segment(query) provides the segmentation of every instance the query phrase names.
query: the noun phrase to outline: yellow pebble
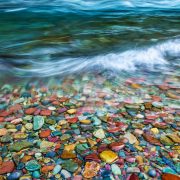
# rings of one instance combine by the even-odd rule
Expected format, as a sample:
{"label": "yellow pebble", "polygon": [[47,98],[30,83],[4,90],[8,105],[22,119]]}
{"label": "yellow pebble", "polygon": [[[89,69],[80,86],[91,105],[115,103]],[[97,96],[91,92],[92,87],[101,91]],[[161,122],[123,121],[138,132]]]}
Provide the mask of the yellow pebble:
{"label": "yellow pebble", "polygon": [[143,164],[143,157],[141,156],[136,156],[136,161],[137,159],[138,164]]}
{"label": "yellow pebble", "polygon": [[140,146],[136,145],[134,146],[137,150],[142,151],[143,151],[143,148]]}
{"label": "yellow pebble", "polygon": [[100,158],[107,163],[111,164],[112,163],[118,158],[117,154],[115,152],[108,150],[106,150],[100,153]]}
{"label": "yellow pebble", "polygon": [[131,83],[131,87],[137,89],[141,88],[142,87],[138,84],[133,83],[132,85]]}
{"label": "yellow pebble", "polygon": [[145,172],[149,172],[148,171],[150,167],[145,165],[144,168]]}
{"label": "yellow pebble", "polygon": [[66,111],[68,112],[66,113],[70,114],[74,114],[78,111],[75,109],[70,109]]}
{"label": "yellow pebble", "polygon": [[69,145],[65,145],[64,150],[67,151],[73,151],[75,148],[76,144],[67,144]]}
{"label": "yellow pebble", "polygon": [[80,120],[80,123],[85,124],[90,124],[91,122],[91,121],[86,119],[84,120]]}
{"label": "yellow pebble", "polygon": [[151,152],[156,152],[156,147],[152,147],[151,150]]}
{"label": "yellow pebble", "polygon": [[97,142],[89,138],[87,139],[88,141],[88,142],[92,148],[94,146],[98,143]]}
{"label": "yellow pebble", "polygon": [[159,132],[160,131],[156,128],[151,128],[151,132],[154,134],[158,134]]}

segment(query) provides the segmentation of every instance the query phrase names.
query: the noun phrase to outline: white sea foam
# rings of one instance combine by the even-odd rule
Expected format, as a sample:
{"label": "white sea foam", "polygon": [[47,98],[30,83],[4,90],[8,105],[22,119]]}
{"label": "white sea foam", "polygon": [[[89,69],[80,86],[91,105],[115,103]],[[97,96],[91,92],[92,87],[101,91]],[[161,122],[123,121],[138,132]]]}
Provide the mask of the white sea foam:
{"label": "white sea foam", "polygon": [[157,65],[162,66],[171,66],[171,62],[167,60],[167,56],[180,57],[180,39],[175,40],[170,40],[159,44],[144,48],[138,48],[118,53],[111,53],[102,55],[98,55],[93,57],[75,58],[69,58],[63,59],[56,61],[40,62],[33,60],[31,62],[32,68],[30,69],[14,68],[13,71],[22,72],[27,75],[34,76],[48,76],[62,74],[75,73],[80,72],[86,70],[86,71],[96,69],[102,70],[106,69],[120,71],[133,71],[137,70],[140,66],[145,67],[150,70],[156,68]]}

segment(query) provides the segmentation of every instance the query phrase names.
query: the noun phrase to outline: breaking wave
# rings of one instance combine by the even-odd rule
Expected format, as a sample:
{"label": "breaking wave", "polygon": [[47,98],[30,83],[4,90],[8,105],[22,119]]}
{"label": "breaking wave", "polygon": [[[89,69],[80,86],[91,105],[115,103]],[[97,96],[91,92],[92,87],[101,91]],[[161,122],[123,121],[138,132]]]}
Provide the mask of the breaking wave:
{"label": "breaking wave", "polygon": [[[132,50],[127,50],[123,52],[119,52],[100,55],[95,56],[91,57],[86,57],[66,58],[57,60],[49,61],[45,61],[41,62],[34,59],[28,60],[28,68],[21,67],[17,66],[16,61],[18,62],[18,59],[14,60],[14,64],[12,67],[12,61],[9,68],[7,63],[0,63],[1,69],[5,69],[11,71],[17,75],[22,76],[37,76],[41,77],[45,76],[62,75],[75,73],[79,73],[85,71],[87,72],[108,70],[117,71],[134,71],[138,70],[142,67],[143,69],[154,70],[158,68],[167,68],[171,67],[179,61],[180,53],[180,39],[176,39],[174,40],[170,40],[154,45],[148,47],[131,49]],[[25,59],[23,63],[27,62]]]}

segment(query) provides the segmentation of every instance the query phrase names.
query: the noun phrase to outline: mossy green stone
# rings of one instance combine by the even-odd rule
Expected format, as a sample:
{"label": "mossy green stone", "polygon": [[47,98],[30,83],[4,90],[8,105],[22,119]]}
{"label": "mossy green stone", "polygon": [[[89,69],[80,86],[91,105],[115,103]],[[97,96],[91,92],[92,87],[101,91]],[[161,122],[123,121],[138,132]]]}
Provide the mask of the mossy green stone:
{"label": "mossy green stone", "polygon": [[46,118],[45,123],[52,125],[56,124],[56,121],[51,119],[47,119]]}
{"label": "mossy green stone", "polygon": [[171,139],[165,136],[161,136],[160,139],[161,143],[167,146],[172,146],[174,143]]}
{"label": "mossy green stone", "polygon": [[74,160],[68,159],[70,160],[66,160],[62,163],[62,167],[68,171],[73,172],[75,172],[78,168],[78,164],[73,161]]}
{"label": "mossy green stone", "polygon": [[14,151],[18,152],[22,150],[23,149],[28,148],[33,146],[33,143],[31,142],[26,141],[22,141],[20,142],[16,142],[13,144],[9,146],[9,150],[12,151]]}

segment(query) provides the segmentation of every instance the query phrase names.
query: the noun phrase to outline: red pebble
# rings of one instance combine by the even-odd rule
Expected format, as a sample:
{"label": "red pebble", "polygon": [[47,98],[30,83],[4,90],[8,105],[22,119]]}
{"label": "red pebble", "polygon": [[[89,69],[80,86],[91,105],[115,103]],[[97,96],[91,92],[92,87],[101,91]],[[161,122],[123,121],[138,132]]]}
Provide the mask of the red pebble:
{"label": "red pebble", "polygon": [[116,128],[111,128],[107,130],[109,133],[114,133],[119,132],[121,128],[119,127],[114,127]]}
{"label": "red pebble", "polygon": [[45,116],[50,116],[52,112],[51,110],[42,110],[40,113],[40,115]]}
{"label": "red pebble", "polygon": [[10,112],[6,111],[4,111],[0,113],[0,117],[6,117],[10,115]]}
{"label": "red pebble", "polygon": [[132,173],[129,179],[130,180],[139,180],[138,174],[137,176],[134,172],[133,175]]}
{"label": "red pebble", "polygon": [[76,123],[78,120],[78,118],[76,117],[72,118],[68,118],[67,121],[70,123]]}
{"label": "red pebble", "polygon": [[0,117],[0,122],[3,122],[4,121],[4,117]]}
{"label": "red pebble", "polygon": [[45,129],[47,130],[42,130],[39,135],[40,138],[46,138],[51,134],[51,130],[49,129]]}
{"label": "red pebble", "polygon": [[29,108],[25,110],[25,114],[31,115],[34,114],[35,110],[36,112],[36,108]]}
{"label": "red pebble", "polygon": [[92,153],[94,154],[90,154],[85,157],[86,162],[87,161],[90,160],[98,162],[102,162],[101,161],[97,155],[98,154]]}
{"label": "red pebble", "polygon": [[14,161],[5,161],[7,162],[2,162],[2,164],[0,164],[0,175],[12,172],[14,170],[15,166],[13,162]]}

